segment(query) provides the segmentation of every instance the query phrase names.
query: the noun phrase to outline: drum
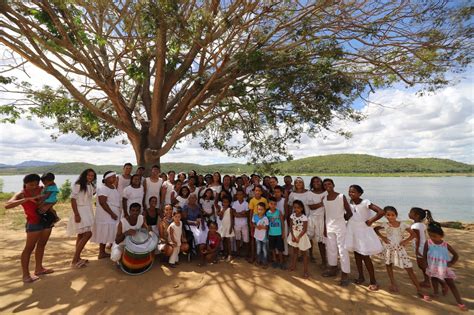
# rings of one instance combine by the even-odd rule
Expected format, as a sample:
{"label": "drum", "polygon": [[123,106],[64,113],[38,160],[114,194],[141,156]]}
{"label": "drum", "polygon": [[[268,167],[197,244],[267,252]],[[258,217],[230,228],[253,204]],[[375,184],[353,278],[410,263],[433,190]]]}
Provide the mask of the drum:
{"label": "drum", "polygon": [[135,235],[126,237],[124,251],[120,263],[120,267],[122,271],[130,275],[139,275],[144,273],[152,267],[157,246],[158,240],[156,234],[150,233],[145,229],[138,229]]}

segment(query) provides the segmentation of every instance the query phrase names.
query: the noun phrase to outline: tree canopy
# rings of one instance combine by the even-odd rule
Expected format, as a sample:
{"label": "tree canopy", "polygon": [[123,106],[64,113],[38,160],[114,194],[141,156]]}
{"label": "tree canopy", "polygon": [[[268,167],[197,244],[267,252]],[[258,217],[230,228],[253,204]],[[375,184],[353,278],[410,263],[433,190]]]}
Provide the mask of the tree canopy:
{"label": "tree canopy", "polygon": [[263,158],[270,162],[288,154],[287,142],[298,142],[303,134],[314,135],[324,129],[348,135],[346,130],[335,130],[332,123],[336,118],[358,120],[363,117],[350,106],[369,91],[401,82],[409,86],[419,85],[422,90],[434,90],[448,83],[444,75],[449,71],[461,71],[470,63],[471,9],[468,2],[428,1],[282,1],[243,1],[101,0],[11,1],[1,0],[0,5],[0,43],[16,58],[2,64],[2,73],[10,69],[18,69],[27,61],[60,81],[61,88],[45,87],[38,90],[27,84],[16,82],[7,76],[1,76],[2,89],[11,90],[15,84],[28,95],[26,104],[14,103],[0,106],[5,121],[12,122],[26,114],[52,119],[61,133],[73,132],[84,138],[104,141],[121,134],[126,135],[135,150],[138,165],[155,163],[181,140],[187,137],[201,137],[203,148],[216,148],[234,155],[246,156],[251,162]]}

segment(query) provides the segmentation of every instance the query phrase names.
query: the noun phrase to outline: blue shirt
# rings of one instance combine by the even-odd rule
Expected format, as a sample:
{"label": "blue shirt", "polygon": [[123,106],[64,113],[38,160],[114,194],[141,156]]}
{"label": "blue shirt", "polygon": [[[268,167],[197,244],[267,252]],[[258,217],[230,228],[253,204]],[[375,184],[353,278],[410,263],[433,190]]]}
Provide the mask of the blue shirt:
{"label": "blue shirt", "polygon": [[280,212],[277,208],[276,210],[273,214],[269,209],[266,213],[266,215],[269,221],[269,235],[272,236],[281,236],[282,234],[282,223],[280,217]]}
{"label": "blue shirt", "polygon": [[54,184],[55,185],[51,185],[44,188],[43,193],[51,193],[48,198],[43,201],[46,203],[56,203],[57,201],[57,195],[59,192],[59,191],[58,187]]}

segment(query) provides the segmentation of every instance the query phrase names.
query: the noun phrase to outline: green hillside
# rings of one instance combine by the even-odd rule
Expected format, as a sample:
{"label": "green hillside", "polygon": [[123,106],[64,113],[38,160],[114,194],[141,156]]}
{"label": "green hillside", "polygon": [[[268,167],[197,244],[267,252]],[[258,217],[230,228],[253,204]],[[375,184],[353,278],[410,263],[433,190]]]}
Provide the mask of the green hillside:
{"label": "green hillside", "polygon": [[[279,163],[273,167],[281,174],[315,174],[374,175],[380,174],[397,176],[437,174],[441,175],[472,174],[474,166],[448,159],[426,158],[383,158],[369,155],[347,154],[334,154],[336,155],[317,156]],[[93,168],[97,173],[102,174],[108,170],[121,171],[122,165],[96,165],[85,163],[62,163],[57,165],[16,169],[14,168],[0,169],[0,175],[5,175],[52,172],[56,174],[77,174],[87,168]],[[217,170],[222,173],[232,174],[251,173],[256,168],[252,165],[240,164],[225,164],[203,165],[188,163],[162,163],[162,172],[171,170],[188,172],[193,169],[200,173],[210,173]]]}

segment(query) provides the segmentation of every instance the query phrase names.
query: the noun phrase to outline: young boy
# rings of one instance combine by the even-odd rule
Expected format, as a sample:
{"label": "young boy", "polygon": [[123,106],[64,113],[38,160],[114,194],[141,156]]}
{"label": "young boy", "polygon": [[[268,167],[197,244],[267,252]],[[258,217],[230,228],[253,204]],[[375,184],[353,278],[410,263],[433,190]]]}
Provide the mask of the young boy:
{"label": "young boy", "polygon": [[277,200],[273,197],[269,197],[269,210],[265,213],[269,221],[269,230],[268,234],[269,244],[269,248],[272,253],[273,260],[272,267],[275,268],[280,268],[284,271],[286,268],[283,262],[283,256],[282,254],[284,250],[283,237],[281,236],[285,233],[283,226],[284,219],[283,214],[277,207]]}
{"label": "young boy", "polygon": [[39,204],[38,211],[41,216],[46,217],[51,214],[54,217],[52,223],[57,223],[60,219],[57,214],[53,207],[57,202],[57,195],[60,191],[54,181],[55,177],[53,173],[46,173],[40,178],[44,186],[42,193],[44,200]]}
{"label": "young boy", "polygon": [[[253,236],[255,229],[252,218],[256,213],[257,215],[257,208],[259,203],[263,203],[265,207],[265,211],[268,207],[268,203],[266,198],[262,197],[263,193],[263,187],[260,185],[255,185],[253,191],[254,196],[251,200],[250,198],[249,206],[250,232]],[[256,247],[255,239],[253,237],[250,243],[251,247],[251,256],[249,260],[250,263],[253,263],[255,261]]]}
{"label": "young boy", "polygon": [[244,191],[241,189],[237,189],[236,194],[236,198],[237,200],[232,203],[232,210],[235,220],[235,224],[234,229],[237,248],[237,255],[242,256],[241,250],[244,250],[247,255],[249,254],[248,249],[249,238],[248,219],[249,211],[249,207],[248,203],[244,199]]}
{"label": "young boy", "polygon": [[289,215],[285,213],[285,204],[286,200],[283,196],[284,194],[284,190],[282,186],[277,185],[274,189],[274,195],[276,202],[276,208],[282,212],[284,220],[282,226],[284,231],[282,237],[283,237],[284,249],[283,253],[284,257],[289,255],[288,248],[287,237],[289,232],[288,231],[288,223]]}
{"label": "young boy", "polygon": [[262,265],[265,270],[268,267],[267,262],[267,233],[269,222],[268,218],[265,215],[266,207],[265,203],[262,202],[257,205],[257,214],[253,215],[252,222],[255,227],[253,235],[253,239],[255,240],[257,247],[257,260],[256,265]]}

